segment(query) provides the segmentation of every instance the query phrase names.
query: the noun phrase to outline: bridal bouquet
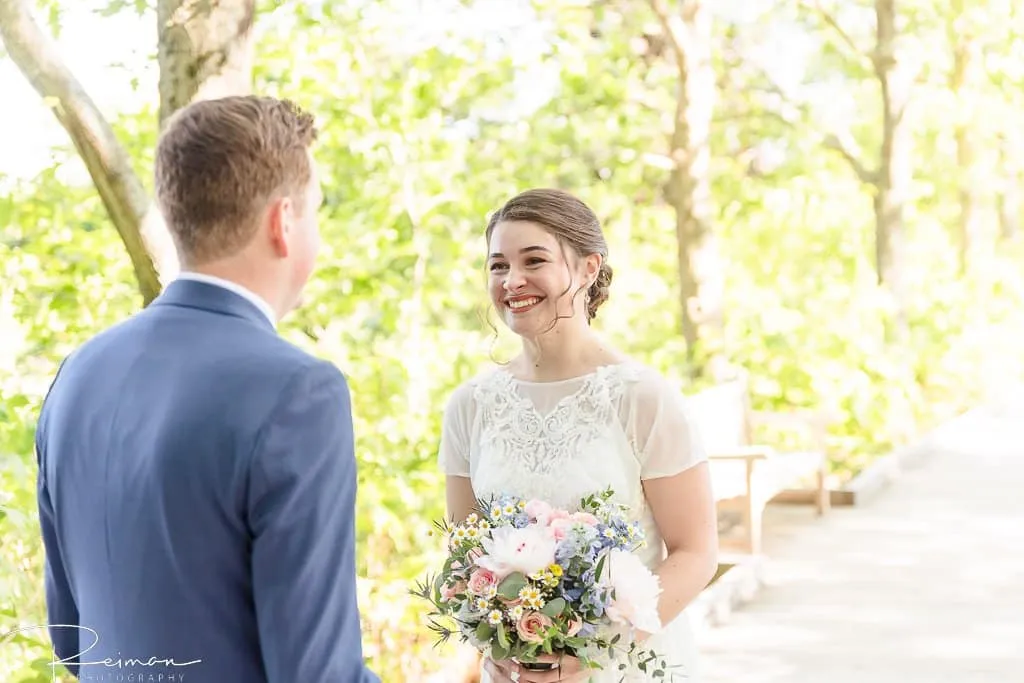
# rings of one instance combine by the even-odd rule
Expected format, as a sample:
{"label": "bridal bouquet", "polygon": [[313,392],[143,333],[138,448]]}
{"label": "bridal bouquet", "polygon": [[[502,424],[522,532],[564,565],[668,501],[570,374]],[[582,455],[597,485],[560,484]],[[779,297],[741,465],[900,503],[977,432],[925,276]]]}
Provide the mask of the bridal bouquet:
{"label": "bridal bouquet", "polygon": [[664,662],[654,652],[642,650],[632,637],[636,630],[653,633],[661,628],[658,612],[659,580],[632,552],[644,544],[643,531],[637,522],[628,522],[625,507],[610,503],[611,491],[581,499],[578,511],[559,510],[541,501],[505,496],[478,502],[478,511],[456,526],[442,521],[436,525],[447,540],[448,555],[439,573],[418,584],[414,594],[432,603],[430,627],[443,643],[455,634],[495,660],[514,659],[529,667],[541,653],[573,655],[591,668],[604,668],[614,661],[622,671],[630,664],[656,677],[666,676]]}

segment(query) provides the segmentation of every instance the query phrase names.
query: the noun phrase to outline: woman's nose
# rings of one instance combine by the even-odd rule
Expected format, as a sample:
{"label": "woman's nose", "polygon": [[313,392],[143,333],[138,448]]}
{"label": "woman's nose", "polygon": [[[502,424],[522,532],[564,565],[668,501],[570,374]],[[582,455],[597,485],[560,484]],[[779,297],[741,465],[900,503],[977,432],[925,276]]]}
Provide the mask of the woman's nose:
{"label": "woman's nose", "polygon": [[525,283],[525,279],[520,271],[514,269],[510,269],[504,282],[504,286],[507,291],[513,291],[522,287]]}

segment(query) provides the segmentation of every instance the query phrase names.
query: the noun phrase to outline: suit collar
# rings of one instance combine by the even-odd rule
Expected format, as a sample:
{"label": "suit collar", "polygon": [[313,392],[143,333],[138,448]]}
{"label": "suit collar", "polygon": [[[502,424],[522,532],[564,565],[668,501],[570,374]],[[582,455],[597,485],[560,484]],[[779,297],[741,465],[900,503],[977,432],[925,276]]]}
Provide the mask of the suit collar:
{"label": "suit collar", "polygon": [[177,279],[169,284],[153,302],[154,306],[166,305],[193,308],[246,319],[274,332],[275,327],[264,311],[252,301],[236,292],[209,282],[190,279]]}
{"label": "suit collar", "polygon": [[255,305],[265,316],[276,329],[277,323],[276,315],[269,303],[255,292],[236,282],[219,277],[203,273],[187,271],[182,271],[176,279],[197,281],[221,287],[239,295]]}

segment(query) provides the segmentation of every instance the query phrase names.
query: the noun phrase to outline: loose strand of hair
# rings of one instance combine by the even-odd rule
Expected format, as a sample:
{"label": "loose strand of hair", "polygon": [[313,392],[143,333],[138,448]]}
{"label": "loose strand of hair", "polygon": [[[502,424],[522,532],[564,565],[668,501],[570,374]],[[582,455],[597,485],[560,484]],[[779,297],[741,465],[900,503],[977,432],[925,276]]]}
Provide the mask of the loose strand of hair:
{"label": "loose strand of hair", "polygon": [[495,364],[501,366],[508,366],[512,361],[501,361],[494,357],[495,348],[500,337],[500,333],[497,327],[491,320],[490,312],[494,309],[493,304],[489,304],[481,315],[483,321],[492,331],[491,341],[488,350],[488,358]]}

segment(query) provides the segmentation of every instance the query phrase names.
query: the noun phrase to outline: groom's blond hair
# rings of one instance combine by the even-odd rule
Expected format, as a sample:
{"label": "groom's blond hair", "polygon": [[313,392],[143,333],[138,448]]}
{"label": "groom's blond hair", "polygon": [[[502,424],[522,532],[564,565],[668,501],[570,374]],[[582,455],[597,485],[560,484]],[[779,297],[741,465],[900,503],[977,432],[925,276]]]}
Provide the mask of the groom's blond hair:
{"label": "groom's blond hair", "polygon": [[258,96],[233,96],[196,102],[184,108],[171,117],[157,144],[155,167],[155,185],[157,202],[184,265],[195,265],[235,254],[252,240],[267,204],[283,196],[298,197],[310,181],[312,171],[308,150],[318,135],[313,116],[290,101]]}

